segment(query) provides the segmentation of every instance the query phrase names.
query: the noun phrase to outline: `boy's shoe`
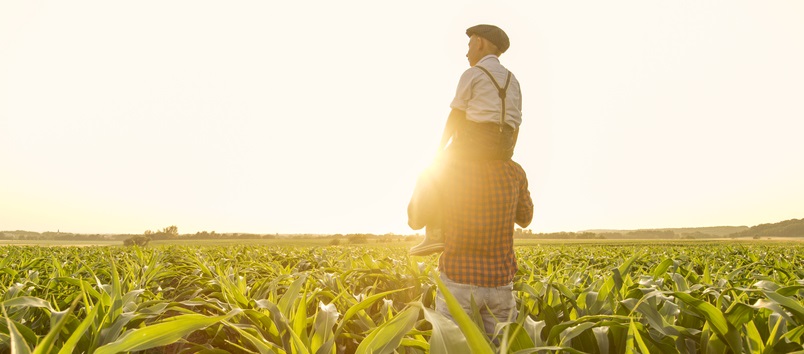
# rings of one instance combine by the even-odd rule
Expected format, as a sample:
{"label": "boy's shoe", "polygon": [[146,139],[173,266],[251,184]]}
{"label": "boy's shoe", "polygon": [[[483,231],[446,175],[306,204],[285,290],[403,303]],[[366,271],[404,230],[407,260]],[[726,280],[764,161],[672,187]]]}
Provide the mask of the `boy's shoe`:
{"label": "boy's shoe", "polygon": [[421,243],[411,248],[409,252],[411,256],[424,256],[444,251],[444,239],[442,231],[440,228],[434,228],[426,227],[425,239]]}

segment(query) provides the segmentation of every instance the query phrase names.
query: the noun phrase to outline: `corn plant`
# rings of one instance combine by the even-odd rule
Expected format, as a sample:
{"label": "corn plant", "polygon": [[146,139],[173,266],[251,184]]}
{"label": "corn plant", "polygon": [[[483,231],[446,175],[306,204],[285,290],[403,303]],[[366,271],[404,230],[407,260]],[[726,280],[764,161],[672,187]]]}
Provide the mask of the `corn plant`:
{"label": "corn plant", "polygon": [[[409,257],[404,247],[337,246],[311,247],[240,245],[224,246],[66,247],[0,246],[0,353],[118,353],[122,352],[195,353],[548,353],[786,353],[804,350],[804,258],[799,245],[668,244],[658,245],[539,245],[516,248],[520,268],[514,280],[518,317],[498,323],[496,333],[489,337],[476,322],[477,313],[464,313],[437,277],[437,257]],[[435,291],[443,291],[453,322],[434,310]]]}

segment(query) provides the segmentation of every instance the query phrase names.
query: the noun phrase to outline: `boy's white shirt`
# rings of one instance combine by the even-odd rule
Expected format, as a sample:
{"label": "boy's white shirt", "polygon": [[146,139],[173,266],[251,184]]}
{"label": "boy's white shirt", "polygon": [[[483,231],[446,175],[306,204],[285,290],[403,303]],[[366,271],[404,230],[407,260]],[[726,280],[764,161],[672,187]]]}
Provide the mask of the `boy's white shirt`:
{"label": "boy's white shirt", "polygon": [[[466,70],[462,75],[459,81],[455,97],[450,105],[451,108],[465,111],[467,120],[482,123],[490,122],[499,124],[500,118],[501,102],[496,87],[482,70],[475,66]],[[505,122],[514,128],[518,128],[522,120],[522,98],[519,83],[513,73],[506,95],[506,109]],[[504,88],[508,71],[499,61],[498,57],[494,55],[487,55],[476,64],[485,68],[493,75],[499,86]]]}

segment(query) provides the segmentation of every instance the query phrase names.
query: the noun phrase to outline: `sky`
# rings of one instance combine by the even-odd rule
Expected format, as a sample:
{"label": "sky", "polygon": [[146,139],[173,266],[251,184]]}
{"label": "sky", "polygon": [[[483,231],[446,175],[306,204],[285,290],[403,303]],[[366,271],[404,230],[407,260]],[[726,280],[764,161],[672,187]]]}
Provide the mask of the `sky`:
{"label": "sky", "polygon": [[176,224],[181,234],[203,231],[258,233],[337,233],[414,234],[406,222],[406,207],[417,175],[433,160],[460,74],[468,68],[466,28],[481,23],[496,24],[508,33],[512,46],[500,59],[519,79],[523,96],[523,121],[514,159],[526,169],[535,206],[532,232],[754,225],[804,217],[804,16],[804,1],[407,1],[310,1],[158,1],[112,2],[5,1],[0,4],[0,230],[57,231],[83,233],[140,233]]}

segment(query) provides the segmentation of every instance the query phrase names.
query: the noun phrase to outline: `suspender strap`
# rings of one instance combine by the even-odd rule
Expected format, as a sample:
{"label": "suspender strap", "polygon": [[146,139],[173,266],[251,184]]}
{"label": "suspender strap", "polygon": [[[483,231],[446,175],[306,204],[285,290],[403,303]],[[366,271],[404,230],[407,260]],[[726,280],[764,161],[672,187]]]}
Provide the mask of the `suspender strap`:
{"label": "suspender strap", "polygon": [[510,71],[508,71],[505,86],[501,88],[500,86],[490,72],[485,68],[479,65],[474,65],[483,71],[491,80],[494,85],[498,91],[498,96],[500,97],[502,105],[500,121],[500,133],[503,129],[504,120],[506,112],[506,95],[511,79],[512,75]]}

